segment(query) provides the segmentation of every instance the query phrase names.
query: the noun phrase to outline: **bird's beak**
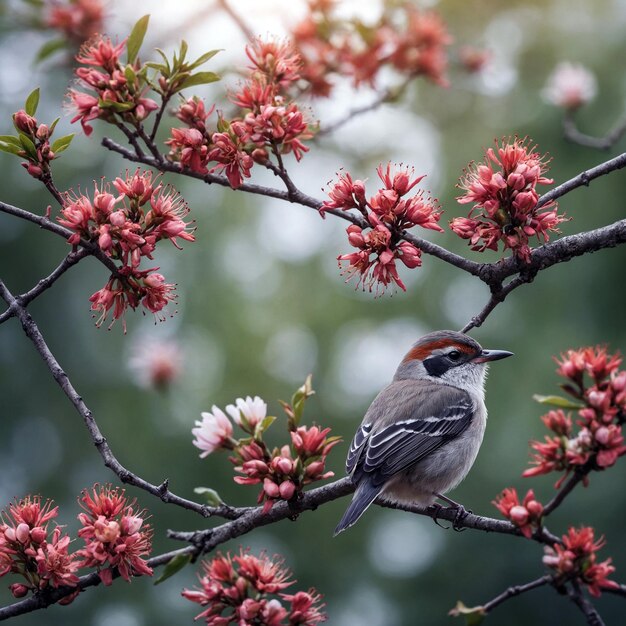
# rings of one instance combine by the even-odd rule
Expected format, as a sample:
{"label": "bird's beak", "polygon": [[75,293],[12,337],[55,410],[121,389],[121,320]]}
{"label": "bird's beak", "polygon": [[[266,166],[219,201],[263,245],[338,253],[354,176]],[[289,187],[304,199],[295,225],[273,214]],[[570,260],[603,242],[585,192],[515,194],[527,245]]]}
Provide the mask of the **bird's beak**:
{"label": "bird's beak", "polygon": [[484,363],[498,360],[506,358],[513,355],[513,353],[509,351],[501,350],[488,350],[484,349],[478,356],[471,360],[471,362],[476,363]]}

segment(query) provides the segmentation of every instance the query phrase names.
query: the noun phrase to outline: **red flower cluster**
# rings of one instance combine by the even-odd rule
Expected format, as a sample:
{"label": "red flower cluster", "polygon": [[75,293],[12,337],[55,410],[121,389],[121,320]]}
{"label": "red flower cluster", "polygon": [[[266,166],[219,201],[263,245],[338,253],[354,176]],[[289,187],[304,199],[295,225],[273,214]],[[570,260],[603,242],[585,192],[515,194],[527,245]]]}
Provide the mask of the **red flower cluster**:
{"label": "red flower cluster", "polygon": [[[21,134],[19,140],[15,142],[15,154],[27,160],[21,164],[33,178],[42,180],[50,174],[50,162],[58,156],[51,148],[50,139],[53,133],[56,123],[51,126],[44,124],[39,124],[36,118],[22,109],[13,114],[13,123],[16,130]],[[9,140],[8,136],[3,139]]]}
{"label": "red flower cluster", "polygon": [[607,578],[616,570],[609,559],[598,563],[596,552],[605,545],[604,538],[594,541],[594,530],[590,527],[582,527],[578,529],[570,527],[567,534],[562,537],[564,545],[556,544],[552,547],[546,547],[543,563],[556,571],[556,577],[559,582],[576,579],[587,585],[589,592],[596,597],[600,597],[602,589],[620,587],[617,583]]}
{"label": "red flower cluster", "polygon": [[243,550],[236,556],[218,554],[214,559],[202,563],[204,574],[199,577],[201,587],[197,589],[183,589],[182,596],[206,608],[195,619],[203,619],[207,625],[216,626],[259,624],[266,626],[314,626],[326,620],[320,595],[312,588],[307,592],[300,591],[292,595],[283,593],[284,589],[294,584],[290,571],[283,567],[283,560],[271,559],[263,552],[258,558]]}
{"label": "red flower cluster", "polygon": [[190,210],[176,190],[157,181],[150,171],[138,171],[116,179],[112,184],[119,195],[114,195],[107,184],[96,185],[92,199],[86,195],[65,193],[64,206],[58,219],[59,223],[75,233],[67,240],[74,246],[82,239],[95,242],[106,255],[123,264],[117,275],[111,277],[106,286],[91,296],[92,310],[100,312],[99,325],[105,320],[109,312],[113,310],[113,321],[122,317],[128,307],[134,309],[141,305],[157,316],[170,301],[175,300],[174,285],[166,283],[164,277],[153,269],[139,270],[142,258],[153,259],[153,253],[159,240],[168,240],[180,250],[180,240],[194,241],[192,223],[184,221]]}
{"label": "red flower cluster", "polygon": [[327,0],[309,0],[309,15],[293,29],[294,41],[302,59],[301,76],[309,85],[310,92],[315,96],[329,97],[333,87],[332,76],[344,76],[352,78],[355,86],[366,83],[374,87],[383,67],[390,67],[407,76],[424,75],[440,85],[446,85],[445,74],[447,65],[446,48],[451,42],[444,23],[436,13],[420,11],[410,2],[386,3],[382,15],[376,23],[368,24],[357,18],[340,18],[334,14],[335,3]]}
{"label": "red flower cluster", "polygon": [[[289,43],[275,40],[265,41],[256,38],[245,50],[251,63],[248,78],[231,96],[231,100],[240,108],[239,114],[229,121],[221,118],[217,121],[216,132],[209,131],[206,126],[206,120],[213,111],[206,112],[203,103],[196,98],[190,99],[179,108],[176,115],[189,128],[174,128],[170,139],[166,142],[171,148],[169,158],[180,162],[182,166],[202,174],[224,172],[232,188],[241,187],[244,178],[249,178],[253,162],[266,163],[272,153],[280,163],[281,156],[292,152],[298,161],[309,148],[302,143],[313,136],[302,111],[294,101],[290,101],[287,91],[299,77],[300,58]],[[218,163],[209,169],[210,162]]]}
{"label": "red flower cluster", "polygon": [[[524,471],[523,476],[531,476],[557,471],[566,471],[565,475],[558,481],[557,487],[571,470],[584,465],[590,469],[601,470],[614,465],[618,457],[626,453],[622,428],[626,412],[626,371],[618,370],[622,359],[618,354],[609,354],[606,347],[598,346],[569,351],[556,360],[558,366],[557,373],[566,378],[569,382],[561,387],[582,404],[578,414],[579,418],[576,423],[579,428],[575,433],[570,414],[565,414],[561,409],[551,411],[542,417],[544,423],[555,435],[545,438],[544,442],[535,441],[530,444],[535,452],[533,460],[534,466]],[[585,377],[585,373],[591,380],[589,385]]]}
{"label": "red flower cluster", "polygon": [[262,483],[263,487],[258,498],[259,503],[265,501],[264,510],[268,512],[276,501],[283,500],[290,501],[299,495],[305,485],[334,476],[333,471],[325,471],[326,458],[331,449],[341,440],[337,437],[328,437],[331,428],[321,429],[316,426],[301,426],[290,432],[292,443],[270,451],[260,438],[238,445],[234,450],[234,456],[229,458],[235,466],[235,470],[244,475],[234,477],[236,483],[249,485]]}
{"label": "red flower cluster", "polygon": [[91,494],[85,489],[79,501],[85,512],[79,514],[78,518],[82,526],[77,535],[85,540],[85,547],[75,554],[83,559],[79,567],[95,567],[104,585],[111,585],[114,567],[126,581],[130,581],[130,577],[143,575],[152,576],[153,572],[144,559],[151,551],[152,530],[149,524],[145,524],[146,510],[137,510],[135,500],[129,502],[123,490],[107,485],[93,487]]}
{"label": "red flower cluster", "polygon": [[68,39],[78,44],[82,43],[103,30],[104,9],[101,0],[70,0],[66,2],[61,2],[57,0],[48,0],[49,11],[46,17],[46,25],[60,31]]}
{"label": "red flower cluster", "polygon": [[[42,504],[40,496],[29,496],[8,506],[0,515],[0,577],[10,573],[18,574],[24,577],[25,583],[16,583],[10,586],[11,591],[15,597],[24,597],[28,592],[53,587],[65,586],[74,587],[79,581],[75,573],[79,566],[76,555],[68,553],[70,537],[61,533],[61,527],[49,528],[50,521],[58,515],[58,508],[49,500]],[[75,594],[64,600],[66,604],[74,600]]]}
{"label": "red flower cluster", "polygon": [[533,490],[529,490],[521,504],[515,488],[506,488],[493,502],[494,506],[508,519],[519,528],[525,537],[530,538],[535,529],[541,525],[541,520],[543,513],[543,505],[535,499]]}
{"label": "red flower cluster", "polygon": [[137,126],[154,110],[158,108],[158,103],[144,96],[149,87],[146,77],[146,68],[141,66],[138,61],[124,65],[120,62],[120,58],[126,47],[126,40],[114,46],[109,38],[99,36],[83,45],[76,59],[83,67],[76,68],[75,75],[79,78],[79,83],[87,92],[70,89],[68,94],[71,101],[71,107],[76,113],[71,122],[80,121],[86,135],[90,135],[93,129],[87,122],[98,118],[113,123],[120,120]]}
{"label": "red flower cluster", "polygon": [[320,208],[322,218],[327,210],[348,210],[357,209],[368,223],[367,230],[356,224],[347,227],[348,242],[359,251],[338,256],[339,264],[346,261],[348,265],[343,272],[349,279],[358,274],[357,286],[361,285],[371,291],[375,283],[377,290],[383,290],[392,282],[405,291],[405,286],[399,277],[396,266],[397,258],[409,268],[421,266],[421,250],[409,242],[400,239],[402,232],[415,226],[443,232],[438,224],[441,214],[436,202],[419,190],[410,198],[405,197],[425,176],[419,176],[412,180],[413,170],[400,167],[393,172],[389,163],[384,170],[382,164],[376,170],[384,186],[367,201],[365,193],[365,183],[360,180],[353,180],[349,173],[338,174],[339,179],[329,192],[330,200],[325,201]]}
{"label": "red flower cluster", "polygon": [[536,208],[539,197],[535,186],[550,184],[554,181],[543,176],[547,170],[545,160],[528,141],[516,139],[503,139],[500,146],[496,140],[496,148],[486,150],[484,163],[470,164],[469,170],[458,186],[466,192],[458,198],[460,204],[475,203],[467,218],[455,218],[450,223],[451,229],[463,239],[468,239],[473,250],[482,251],[487,249],[497,250],[500,241],[519,258],[526,262],[530,261],[529,238],[533,236],[541,237],[548,242],[550,231],[558,232],[557,225],[565,219],[563,215],[558,215],[556,202],[548,202],[540,208]]}

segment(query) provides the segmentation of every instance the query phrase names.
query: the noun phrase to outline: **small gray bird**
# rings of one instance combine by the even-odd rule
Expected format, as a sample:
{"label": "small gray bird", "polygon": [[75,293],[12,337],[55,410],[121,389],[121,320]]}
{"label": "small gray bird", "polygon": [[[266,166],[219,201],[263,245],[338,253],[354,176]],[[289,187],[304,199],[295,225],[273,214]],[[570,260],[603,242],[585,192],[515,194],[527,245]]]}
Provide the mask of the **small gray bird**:
{"label": "small gray bird", "polygon": [[356,487],[352,501],[335,530],[335,535],[352,526],[379,495],[389,501],[430,505],[438,498],[454,506],[461,507],[443,495],[464,480],[476,458],[486,428],[487,412],[484,401],[484,384],[488,362],[512,356],[511,352],[500,350],[485,350],[472,338],[462,333],[443,330],[424,335],[413,345],[397,369],[391,384],[381,391],[371,404],[351,444],[346,462],[346,470]]}

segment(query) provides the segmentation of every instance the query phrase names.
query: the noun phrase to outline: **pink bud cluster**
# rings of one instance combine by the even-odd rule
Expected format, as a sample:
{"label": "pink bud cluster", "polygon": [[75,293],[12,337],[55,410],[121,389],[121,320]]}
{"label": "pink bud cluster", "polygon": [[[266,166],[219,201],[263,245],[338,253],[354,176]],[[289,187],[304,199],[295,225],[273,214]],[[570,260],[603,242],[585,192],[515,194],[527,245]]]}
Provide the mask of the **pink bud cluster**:
{"label": "pink bud cluster", "polygon": [[57,0],[48,0],[48,12],[45,19],[46,25],[59,31],[69,40],[79,45],[103,30],[104,8],[101,0],[71,0],[64,2]]}
{"label": "pink bud cluster", "polygon": [[176,115],[188,128],[172,128],[170,139],[166,142],[170,147],[169,159],[180,162],[183,167],[202,174],[224,173],[233,189],[241,187],[244,178],[249,178],[254,163],[268,164],[271,154],[275,157],[278,165],[282,168],[282,155],[292,153],[299,162],[308,148],[303,142],[313,136],[305,116],[296,102],[290,99],[288,91],[299,78],[300,59],[290,43],[276,40],[265,41],[259,38],[246,47],[246,53],[250,61],[247,79],[231,96],[231,100],[239,109],[238,114],[229,121],[221,117],[217,121],[215,131],[207,129],[206,121],[213,111],[214,107],[207,112],[202,101],[192,97],[177,110]]}
{"label": "pink bud cluster", "polygon": [[390,284],[395,284],[405,291],[405,286],[399,276],[396,267],[396,260],[400,260],[408,269],[421,266],[421,250],[408,241],[400,239],[403,232],[415,226],[443,232],[438,224],[441,214],[436,201],[420,190],[411,197],[405,197],[425,176],[419,176],[413,179],[414,171],[407,167],[398,167],[394,171],[389,163],[385,170],[381,164],[376,170],[383,186],[367,200],[364,181],[354,180],[349,173],[338,173],[338,180],[328,192],[330,199],[321,204],[320,213],[323,217],[328,210],[358,211],[364,219],[360,224],[353,224],[347,228],[348,241],[358,251],[338,256],[339,265],[348,264],[342,273],[347,275],[348,280],[358,275],[357,284],[371,291],[375,284],[377,292],[382,291]]}
{"label": "pink bud cluster", "polygon": [[110,485],[101,486],[97,485],[90,491],[84,490],[79,501],[84,511],[77,516],[82,526],[78,534],[85,542],[85,547],[75,554],[81,558],[80,567],[96,568],[103,583],[108,586],[112,583],[114,570],[123,578],[130,583],[130,576],[153,575],[153,570],[148,565],[145,559],[150,553],[152,545],[151,541],[153,532],[149,524],[145,523],[146,511],[137,509],[135,500],[129,501],[124,491]]}
{"label": "pink bud cluster", "polygon": [[567,534],[562,537],[563,545],[556,543],[551,547],[546,547],[543,563],[554,571],[557,583],[562,583],[572,580],[578,580],[587,586],[590,593],[595,597],[599,597],[603,589],[614,589],[620,587],[615,581],[607,579],[615,570],[610,558],[601,562],[597,561],[597,551],[605,545],[605,541],[602,537],[595,542],[594,529],[590,527],[582,527],[578,529],[570,527]]}
{"label": "pink bud cluster", "polygon": [[233,477],[236,483],[244,485],[263,485],[258,497],[258,503],[265,502],[264,511],[269,511],[278,500],[291,501],[298,497],[305,485],[334,476],[333,472],[326,471],[325,466],[327,456],[332,448],[341,440],[337,437],[329,437],[330,428],[322,429],[316,426],[298,426],[293,408],[290,404],[284,407],[289,419],[290,444],[270,449],[263,440],[263,434],[275,419],[267,414],[267,404],[259,397],[252,398],[248,396],[245,400],[239,397],[235,404],[226,406],[226,411],[246,436],[239,439],[233,439],[233,424],[224,412],[214,405],[211,412],[202,413],[202,421],[197,421],[192,433],[195,437],[193,444],[202,450],[200,456],[204,457],[219,449],[232,450],[230,460],[241,475]]}
{"label": "pink bud cluster", "polygon": [[309,14],[293,28],[294,41],[302,59],[300,74],[313,95],[328,97],[334,88],[333,78],[342,76],[351,78],[356,86],[366,83],[374,87],[382,71],[389,67],[406,76],[425,76],[437,84],[446,85],[445,73],[447,66],[446,48],[452,41],[440,16],[434,12],[420,11],[410,2],[386,3],[379,19],[374,23],[366,24],[359,18],[344,18],[335,14],[335,3],[324,0],[309,0]]}
{"label": "pink bud cluster", "polygon": [[[82,527],[77,533],[85,542],[84,548],[69,554],[70,536],[62,532],[62,526],[51,526],[51,522],[58,516],[58,509],[50,499],[43,502],[41,496],[28,496],[11,504],[0,513],[0,577],[13,573],[23,577],[24,581],[10,585],[11,591],[16,598],[51,587],[76,587],[79,582],[77,571],[82,568],[96,568],[104,584],[111,584],[114,569],[128,581],[131,575],[153,575],[143,557],[150,553],[152,530],[144,524],[145,512],[134,510],[135,503],[127,501],[124,493],[110,486],[102,487],[94,486],[92,498],[85,490],[80,501],[86,512],[78,515]],[[78,589],[58,602],[68,605],[79,594]]]}
{"label": "pink bud cluster", "polygon": [[562,388],[580,403],[576,431],[571,416],[560,409],[551,411],[542,417],[543,423],[555,434],[546,438],[543,442],[535,441],[530,443],[534,451],[533,460],[534,466],[526,470],[523,475],[530,476],[557,471],[566,472],[557,485],[574,469],[584,467],[589,470],[602,470],[614,465],[618,458],[626,453],[622,428],[626,414],[626,371],[618,370],[622,360],[619,354],[609,354],[605,345],[568,351],[556,360],[558,366],[557,373],[568,380]]}
{"label": "pink bud cluster", "polygon": [[[50,523],[58,514],[58,509],[49,499],[42,503],[40,496],[29,496],[8,506],[0,515],[0,576],[12,573],[23,576],[24,582],[11,584],[10,589],[15,597],[22,597],[33,591],[62,586],[76,587],[78,579],[75,573],[79,567],[76,554],[68,554],[70,539],[68,534],[63,534],[60,526],[51,527]],[[65,603],[71,602],[76,595],[72,595]]]}
{"label": "pink bud cluster", "polygon": [[540,502],[536,500],[533,490],[529,490],[521,503],[515,488],[506,488],[493,502],[494,506],[508,519],[519,528],[525,537],[530,538],[532,534],[541,524],[541,520],[543,513],[543,506]]}
{"label": "pink bud cluster", "polygon": [[58,220],[60,224],[73,231],[68,240],[70,244],[77,245],[81,239],[95,242],[104,253],[112,259],[121,263],[118,273],[110,278],[105,287],[91,295],[92,309],[100,314],[97,324],[101,324],[112,310],[113,321],[123,317],[127,308],[135,309],[141,304],[144,308],[163,319],[161,311],[171,301],[175,300],[174,285],[166,283],[164,277],[156,269],[140,270],[143,257],[152,260],[157,243],[162,240],[168,240],[180,250],[180,240],[194,241],[193,224],[184,220],[190,210],[176,190],[157,181],[149,171],[137,170],[134,174],[127,172],[124,178],[118,177],[112,184],[118,195],[113,194],[108,184],[95,185],[93,199],[86,195],[70,193],[64,194],[64,205]]}
{"label": "pink bud cluster", "polygon": [[50,139],[54,131],[54,123],[51,127],[45,124],[40,124],[35,117],[28,114],[22,109],[13,114],[13,122],[17,131],[27,138],[28,149],[22,147],[17,154],[27,160],[21,164],[32,177],[41,180],[50,175],[50,162],[58,156],[51,148]]}
{"label": "pink bud cluster", "polygon": [[486,151],[483,163],[470,164],[464,178],[460,181],[459,186],[465,193],[457,198],[460,204],[475,203],[468,216],[456,218],[450,222],[451,229],[460,237],[468,240],[472,249],[481,252],[487,249],[497,250],[501,241],[505,249],[511,249],[517,257],[525,262],[530,262],[529,238],[535,236],[548,242],[550,232],[558,232],[557,225],[565,220],[564,215],[558,215],[556,202],[551,201],[537,208],[539,197],[536,187],[554,182],[544,176],[547,170],[545,158],[539,154],[527,139],[505,139]]}
{"label": "pink bud cluster", "polygon": [[144,96],[149,87],[146,76],[147,68],[136,61],[127,65],[122,64],[120,58],[126,47],[126,39],[115,46],[108,37],[98,36],[83,45],[76,59],[82,66],[75,70],[79,84],[85,91],[70,89],[68,93],[71,103],[71,107],[75,112],[72,122],[80,121],[86,135],[90,135],[93,130],[89,122],[95,119],[101,119],[111,123],[126,122],[136,126],[146,119],[151,112],[158,108],[158,103]]}
{"label": "pink bud cluster", "polygon": [[224,626],[234,624],[240,626],[256,624],[267,626],[314,626],[326,620],[320,595],[314,589],[289,594],[282,592],[295,583],[289,570],[284,567],[282,560],[276,557],[272,559],[262,552],[258,558],[243,550],[234,556],[218,554],[213,560],[202,562],[203,575],[199,575],[200,587],[195,589],[183,589],[182,596],[206,608],[195,619],[202,619],[209,626]]}

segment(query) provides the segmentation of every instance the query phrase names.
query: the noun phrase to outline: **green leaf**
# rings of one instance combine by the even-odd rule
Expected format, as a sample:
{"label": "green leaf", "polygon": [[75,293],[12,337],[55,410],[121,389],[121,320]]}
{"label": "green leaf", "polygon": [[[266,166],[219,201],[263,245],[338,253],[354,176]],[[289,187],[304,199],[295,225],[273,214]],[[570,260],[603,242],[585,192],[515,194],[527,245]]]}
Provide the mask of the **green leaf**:
{"label": "green leaf", "polygon": [[216,49],[207,52],[199,57],[192,63],[187,66],[187,70],[192,70],[198,67],[206,62],[216,55],[222,49]]}
{"label": "green leaf", "polygon": [[159,584],[176,574],[191,562],[192,556],[191,554],[178,554],[169,561],[165,566],[159,578],[154,581],[154,586]]}
{"label": "green leaf", "polygon": [[106,101],[99,98],[98,105],[100,108],[109,109],[113,109],[114,111],[119,113],[128,111],[132,109],[136,106],[134,102],[130,102],[122,103],[124,102]]}
{"label": "green leaf", "polygon": [[49,129],[49,135],[50,137],[53,133],[56,127],[56,126],[60,120],[60,117],[58,117],[50,124]]}
{"label": "green leaf", "polygon": [[135,61],[140,49],[147,31],[150,15],[145,15],[136,22],[127,40],[127,53],[128,63],[131,64]]}
{"label": "green leaf", "polygon": [[163,72],[164,76],[168,77],[171,73],[171,68],[168,57],[167,56],[164,51],[158,48],[155,48],[156,52],[161,56],[164,61],[164,64],[167,69],[167,73]]}
{"label": "green leaf", "polygon": [[12,143],[4,142],[0,137],[0,151],[21,156],[19,152],[23,152],[21,145],[19,147]]}
{"label": "green leaf", "polygon": [[34,64],[38,64],[59,50],[67,48],[67,40],[60,38],[52,39],[46,42],[41,46],[36,55],[34,60]]}
{"label": "green leaf", "polygon": [[10,135],[0,135],[0,142],[4,143],[5,144],[9,144],[19,148],[20,149],[22,149],[21,144],[18,138],[14,136]]}
{"label": "green leaf", "polygon": [[25,102],[25,110],[28,115],[33,116],[36,114],[37,107],[39,102],[40,93],[40,89],[36,88],[30,93]]}
{"label": "green leaf", "polygon": [[190,76],[183,81],[176,91],[178,91],[194,86],[215,82],[220,80],[221,78],[219,75],[213,72],[199,72],[195,74]]}
{"label": "green leaf", "polygon": [[59,138],[52,143],[51,148],[52,152],[57,154],[66,150],[69,146],[74,136],[73,132],[72,134],[65,136]]}
{"label": "green leaf", "polygon": [[22,147],[27,153],[31,157],[35,160],[38,160],[37,151],[35,146],[31,139],[26,135],[20,132],[19,137],[20,143]]}
{"label": "green leaf", "polygon": [[136,78],[136,74],[132,67],[129,65],[127,65],[124,70],[124,74],[127,81],[130,85],[134,84]]}
{"label": "green leaf", "polygon": [[180,50],[179,54],[178,63],[179,65],[183,65],[185,59],[188,51],[188,45],[186,41],[185,40],[181,40]]}
{"label": "green leaf", "polygon": [[483,621],[486,616],[486,613],[483,606],[467,607],[462,601],[458,601],[456,606],[450,610],[448,614],[455,617],[464,616],[467,626],[479,626]]}
{"label": "green leaf", "polygon": [[263,434],[271,425],[276,419],[276,417],[268,415],[259,422],[256,427],[254,435],[255,439],[261,439]]}
{"label": "green leaf", "polygon": [[194,487],[194,493],[204,496],[207,503],[211,506],[219,506],[224,503],[218,493],[214,490],[210,488],[206,487]]}
{"label": "green leaf", "polygon": [[535,401],[541,404],[544,404],[554,406],[561,408],[578,410],[584,408],[583,404],[572,401],[566,398],[554,395],[550,395],[546,396],[536,394],[532,396]]}

